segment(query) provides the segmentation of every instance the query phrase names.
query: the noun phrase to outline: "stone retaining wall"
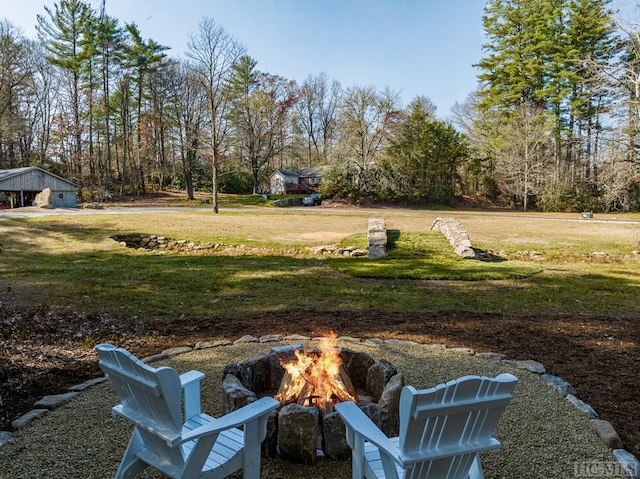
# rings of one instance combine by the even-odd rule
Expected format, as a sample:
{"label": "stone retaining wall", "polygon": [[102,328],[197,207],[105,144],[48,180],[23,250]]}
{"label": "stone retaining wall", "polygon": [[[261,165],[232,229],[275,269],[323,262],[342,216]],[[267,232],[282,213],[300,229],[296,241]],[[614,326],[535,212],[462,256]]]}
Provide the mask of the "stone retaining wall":
{"label": "stone retaining wall", "polygon": [[431,226],[430,230],[439,231],[444,234],[454,249],[455,253],[459,256],[466,259],[475,259],[476,255],[466,230],[459,221],[453,218],[445,218],[437,217],[434,221]]}
{"label": "stone retaining wall", "polygon": [[303,206],[303,197],[295,197],[297,198],[280,199],[273,201],[273,205],[277,207],[286,207],[299,206]]}

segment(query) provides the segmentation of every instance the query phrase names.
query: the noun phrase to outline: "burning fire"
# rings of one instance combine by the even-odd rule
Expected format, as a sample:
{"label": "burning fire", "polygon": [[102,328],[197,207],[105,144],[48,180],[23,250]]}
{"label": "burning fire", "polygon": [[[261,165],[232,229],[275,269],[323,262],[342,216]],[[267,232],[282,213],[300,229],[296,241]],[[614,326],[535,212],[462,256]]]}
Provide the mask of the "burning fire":
{"label": "burning fire", "polygon": [[336,347],[337,339],[332,337],[324,339],[319,344],[319,354],[308,354],[295,350],[296,359],[282,365],[285,370],[285,375],[275,398],[284,404],[295,402],[301,405],[316,406],[325,413],[333,411],[333,407],[337,402],[346,401],[357,401],[357,393],[350,379],[343,366],[339,348]]}

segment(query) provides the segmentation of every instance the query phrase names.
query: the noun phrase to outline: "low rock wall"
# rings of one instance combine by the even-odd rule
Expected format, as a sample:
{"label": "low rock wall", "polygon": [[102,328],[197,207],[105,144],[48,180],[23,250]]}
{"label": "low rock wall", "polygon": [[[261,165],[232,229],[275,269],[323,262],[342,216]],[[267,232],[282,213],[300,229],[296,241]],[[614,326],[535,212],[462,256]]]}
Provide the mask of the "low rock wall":
{"label": "low rock wall", "polygon": [[297,198],[280,199],[273,201],[273,205],[277,207],[286,207],[299,206],[303,206],[303,197],[295,197]]}
{"label": "low rock wall", "polygon": [[476,255],[466,230],[459,221],[453,218],[445,218],[437,217],[431,225],[431,230],[440,231],[448,240],[454,249],[455,253],[459,256],[466,259],[475,259]]}

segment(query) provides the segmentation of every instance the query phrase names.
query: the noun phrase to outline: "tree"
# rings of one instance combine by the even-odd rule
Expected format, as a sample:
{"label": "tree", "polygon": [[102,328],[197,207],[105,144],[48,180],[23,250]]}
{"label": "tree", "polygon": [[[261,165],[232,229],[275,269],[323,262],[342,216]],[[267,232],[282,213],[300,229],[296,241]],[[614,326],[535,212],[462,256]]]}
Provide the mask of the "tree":
{"label": "tree", "polygon": [[622,106],[622,117],[625,125],[624,129],[626,133],[627,157],[628,161],[638,161],[638,137],[640,133],[640,32],[637,27],[619,24],[620,36],[617,45],[621,53],[613,64],[606,71],[609,76],[614,87],[614,91]]}
{"label": "tree", "polygon": [[349,168],[345,171],[355,171],[353,181],[359,196],[368,196],[370,188],[370,172],[380,158],[393,127],[400,114],[398,107],[398,95],[387,88],[381,92],[377,92],[373,87],[363,87],[355,86],[347,89],[339,107],[339,125],[341,136],[341,152],[346,162],[352,164],[354,168]]}
{"label": "tree", "polygon": [[411,103],[405,116],[399,122],[396,133],[392,138],[386,151],[387,165],[387,175],[393,179],[390,183],[392,197],[412,201],[427,201],[445,203],[451,200],[455,195],[459,181],[458,168],[468,155],[466,142],[453,126],[433,117],[434,108],[432,103],[422,96]]}
{"label": "tree", "polygon": [[204,135],[203,131],[207,118],[207,95],[193,65],[183,62],[175,66],[171,78],[171,99],[172,107],[170,111],[178,128],[179,147],[183,178],[188,200],[195,200],[194,191],[193,176],[197,166],[199,156],[203,149]]}
{"label": "tree", "polygon": [[42,45],[32,41],[30,53],[25,59],[31,67],[30,84],[29,89],[31,93],[31,98],[26,109],[29,111],[31,136],[34,142],[32,153],[40,166],[44,165],[47,160],[51,141],[51,131],[55,107],[56,92],[61,88],[59,76],[55,74],[54,67],[46,60]]}
{"label": "tree", "polygon": [[495,179],[495,168],[496,154],[495,141],[499,137],[500,123],[495,117],[496,112],[492,110],[485,110],[480,107],[480,99],[477,92],[472,92],[463,103],[456,103],[452,109],[453,123],[464,136],[469,148],[469,159],[463,166],[461,174],[463,178],[462,188],[464,193],[481,197],[493,201],[497,200],[500,194]]}
{"label": "tree", "polygon": [[71,159],[77,181],[82,179],[82,135],[80,85],[80,77],[85,59],[82,53],[81,43],[91,17],[89,4],[81,0],[61,0],[59,4],[55,2],[53,11],[48,7],[44,7],[48,17],[37,15],[37,27],[38,37],[45,47],[49,54],[47,57],[50,62],[68,72],[71,76],[72,123],[70,127],[74,140],[74,149]]}
{"label": "tree", "polygon": [[548,169],[547,160],[550,156],[548,152],[550,148],[553,129],[550,115],[545,113],[543,109],[527,105],[520,105],[501,130],[497,151],[496,168],[496,175],[506,191],[521,198],[524,212],[528,210],[530,196],[540,191],[544,186],[544,176]]}
{"label": "tree", "polygon": [[113,177],[113,166],[111,113],[111,89],[113,78],[116,76],[113,71],[120,61],[123,52],[126,35],[118,20],[107,15],[102,11],[95,27],[95,47],[96,61],[99,65],[99,74],[102,90],[102,103],[100,112],[103,123],[101,128],[104,146],[103,151],[104,160],[99,166],[98,181],[104,181],[110,184]]}
{"label": "tree", "polygon": [[166,56],[163,52],[169,49],[169,47],[161,45],[152,39],[144,40],[139,29],[136,24],[127,24],[125,28],[129,35],[129,39],[124,48],[124,64],[131,74],[131,78],[135,85],[135,100],[137,116],[135,157],[136,163],[133,169],[135,182],[133,189],[139,193],[146,193],[145,180],[145,173],[143,163],[143,155],[148,162],[147,142],[142,142],[145,129],[145,121],[142,110],[145,91],[145,82],[152,78],[154,74],[161,65]]}
{"label": "tree", "polygon": [[595,166],[594,158],[600,146],[599,142],[603,128],[600,118],[611,111],[612,105],[609,93],[610,83],[607,78],[606,70],[613,60],[614,52],[614,43],[613,36],[614,28],[611,11],[607,9],[611,0],[577,0],[572,3],[567,16],[567,31],[568,43],[572,46],[567,64],[569,68],[568,80],[570,87],[568,102],[568,112],[565,163],[569,170],[573,180],[578,179],[592,180],[591,176]]}
{"label": "tree", "polygon": [[[479,106],[498,122],[498,127],[492,130],[499,131],[503,123],[508,124],[518,108],[539,110],[551,114],[554,120],[553,135],[555,164],[549,164],[554,173],[546,177],[555,183],[580,181],[591,172],[590,155],[598,147],[593,141],[598,139],[599,119],[607,107],[605,85],[602,79],[601,67],[610,61],[611,25],[611,13],[606,9],[611,0],[542,0],[535,2],[523,0],[491,0],[486,4],[483,22],[488,41],[483,47],[487,55],[479,62],[481,87],[479,93],[481,100]],[[579,168],[584,152],[589,156],[586,168]]]}
{"label": "tree", "polygon": [[0,168],[9,168],[18,166],[22,159],[20,154],[21,148],[19,139],[27,133],[28,124],[23,111],[23,105],[28,104],[26,100],[31,82],[32,72],[29,62],[31,55],[31,49],[27,41],[22,36],[17,28],[7,20],[1,20],[0,25]]}
{"label": "tree", "polygon": [[481,106],[486,109],[495,108],[508,112],[515,106],[525,103],[535,104],[541,101],[537,94],[543,86],[543,76],[538,62],[545,57],[541,53],[535,36],[541,33],[534,23],[533,9],[539,10],[539,2],[534,6],[526,0],[491,0],[486,3],[483,19],[484,32],[488,40],[483,46],[486,55],[476,65],[481,71],[478,77],[482,86],[479,93],[482,101]]}
{"label": "tree", "polygon": [[231,36],[211,19],[204,19],[200,22],[198,35],[191,37],[188,46],[189,50],[187,56],[195,62],[195,67],[194,71],[206,94],[209,113],[210,133],[209,145],[211,150],[213,210],[218,214],[218,188],[220,163],[225,153],[225,142],[229,130],[228,115],[231,101],[231,97],[228,83],[236,65],[245,51],[244,46]]}
{"label": "tree", "polygon": [[234,101],[230,116],[232,123],[236,150],[240,160],[249,166],[253,179],[253,194],[257,193],[259,189],[260,172],[267,163],[287,147],[287,143],[284,137],[290,112],[298,99],[298,94],[295,82],[276,75],[259,72],[256,68],[257,62],[249,56],[242,56],[236,66],[229,82],[234,96]]}
{"label": "tree", "polygon": [[322,73],[316,76],[308,76],[300,88],[300,98],[296,105],[296,112],[299,124],[304,135],[307,153],[307,164],[311,167],[315,163],[326,164],[329,158],[330,147],[335,137],[337,122],[337,111],[343,90],[337,81],[329,82],[326,74]]}

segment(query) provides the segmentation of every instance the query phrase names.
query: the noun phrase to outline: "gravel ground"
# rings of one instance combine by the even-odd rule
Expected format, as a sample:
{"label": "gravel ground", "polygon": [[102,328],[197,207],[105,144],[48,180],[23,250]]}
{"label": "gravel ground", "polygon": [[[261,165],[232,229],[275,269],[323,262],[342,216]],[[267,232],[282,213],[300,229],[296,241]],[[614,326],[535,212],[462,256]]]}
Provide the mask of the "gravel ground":
{"label": "gravel ground", "polygon": [[[367,343],[340,343],[341,346],[368,353],[375,359],[385,359],[393,363],[405,376],[406,382],[422,389],[467,374],[494,376],[503,372],[511,372],[519,378],[512,402],[503,416],[495,434],[504,446],[499,453],[482,455],[486,478],[579,478],[575,471],[576,464],[595,461],[615,462],[610,451],[598,438],[585,415],[545,384],[538,375],[497,362],[420,346],[379,345]],[[108,381],[83,392],[73,401],[15,433],[13,442],[0,448],[0,478],[23,479],[80,479],[113,477],[131,432],[130,426],[124,420],[111,418],[110,408],[118,402]],[[206,375],[202,385],[202,410],[214,414],[218,412],[223,366],[232,361],[241,361],[266,351],[278,343],[225,346],[182,354],[162,363],[174,367],[181,373],[191,369],[203,371]],[[301,477],[306,479],[351,478],[350,461],[330,461],[322,458],[315,466],[303,466],[286,463],[278,459],[262,459],[262,477],[282,479]],[[158,478],[165,477],[155,471],[146,470],[138,478]]]}

